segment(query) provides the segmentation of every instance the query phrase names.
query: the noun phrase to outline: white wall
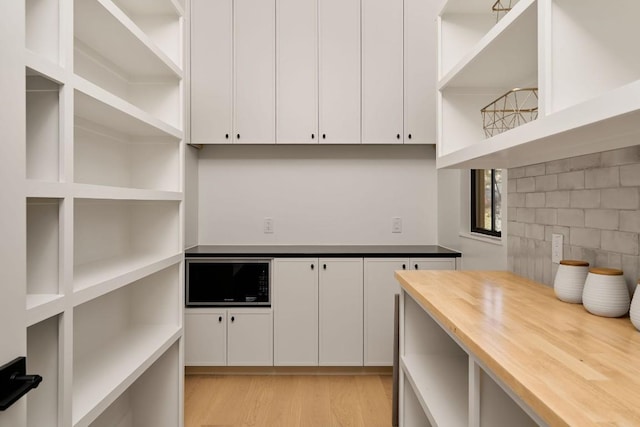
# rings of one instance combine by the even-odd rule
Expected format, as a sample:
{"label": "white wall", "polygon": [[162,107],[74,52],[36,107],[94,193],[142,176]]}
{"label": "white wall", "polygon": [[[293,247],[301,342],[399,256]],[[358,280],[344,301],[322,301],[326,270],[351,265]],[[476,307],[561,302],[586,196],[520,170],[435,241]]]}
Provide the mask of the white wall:
{"label": "white wall", "polygon": [[[437,173],[435,167],[435,151],[433,146],[375,146],[369,145],[329,146],[320,145],[304,146],[250,146],[234,145],[230,146],[206,146],[199,152],[199,197],[198,228],[199,244],[436,244],[438,223],[437,194]],[[404,231],[400,234],[391,234],[392,217],[402,217]],[[263,234],[264,217],[273,217],[275,233]]]}
{"label": "white wall", "polygon": [[456,170],[440,169],[438,173],[438,209],[439,213],[438,240],[440,245],[462,252],[462,270],[507,270],[507,233],[506,228],[507,220],[506,216],[507,210],[506,185],[507,179],[506,170],[503,171],[504,181],[503,201],[504,205],[503,214],[503,240],[499,242],[475,236],[470,233],[470,176],[468,170]]}

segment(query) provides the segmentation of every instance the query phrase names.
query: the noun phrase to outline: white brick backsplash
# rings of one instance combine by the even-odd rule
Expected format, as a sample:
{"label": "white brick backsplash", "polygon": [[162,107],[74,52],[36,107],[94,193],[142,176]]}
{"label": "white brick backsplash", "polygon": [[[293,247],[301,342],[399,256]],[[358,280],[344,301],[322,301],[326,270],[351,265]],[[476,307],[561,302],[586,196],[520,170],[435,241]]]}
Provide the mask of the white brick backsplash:
{"label": "white brick backsplash", "polygon": [[525,224],[525,237],[531,239],[540,240],[540,241],[544,240],[545,236],[545,228],[543,225],[535,224]]}
{"label": "white brick backsplash", "polygon": [[614,150],[601,153],[601,162],[602,166],[614,166],[640,162],[640,146],[634,146],[621,149]]}
{"label": "white brick backsplash", "polygon": [[600,207],[600,190],[573,190],[570,194],[570,206],[573,208],[596,208]]}
{"label": "white brick backsplash", "polygon": [[507,217],[509,221],[517,221],[516,208],[512,207],[508,207],[507,210]]}
{"label": "white brick backsplash", "polygon": [[557,214],[557,225],[571,226],[582,227],[585,225],[585,215],[584,210],[580,209],[558,209]]}
{"label": "white brick backsplash", "polygon": [[516,217],[518,218],[518,222],[527,223],[534,223],[535,221],[535,209],[531,208],[516,208]]}
{"label": "white brick backsplash", "polygon": [[509,179],[507,182],[507,187],[508,193],[511,193],[516,192],[517,184],[516,186],[517,182],[515,179]]}
{"label": "white brick backsplash", "polygon": [[618,210],[592,209],[587,209],[585,212],[585,227],[590,228],[595,228],[603,230],[617,230],[619,227],[618,214]]}
{"label": "white brick backsplash", "polygon": [[535,210],[535,222],[538,224],[549,225],[553,225],[557,224],[557,209],[539,208]]}
{"label": "white brick backsplash", "polygon": [[540,207],[544,207],[545,205],[545,193],[539,192],[541,193],[528,193],[526,194],[525,205],[527,207],[533,207],[531,208]]}
{"label": "white brick backsplash", "polygon": [[597,154],[592,154],[575,157],[570,159],[571,170],[581,170],[595,168],[600,167],[601,163],[601,157],[600,153],[595,153]]}
{"label": "white brick backsplash", "polygon": [[508,174],[510,179],[512,179],[521,178],[525,176],[525,167],[518,167],[516,168],[512,168],[508,170]]}
{"label": "white brick backsplash", "polygon": [[640,211],[636,210],[631,211],[619,211],[619,230],[622,231],[635,232],[640,233]]}
{"label": "white brick backsplash", "polygon": [[525,167],[525,176],[529,177],[533,176],[536,176],[545,175],[546,171],[546,169],[545,164],[535,164],[537,165],[533,165]]}
{"label": "white brick backsplash", "polygon": [[560,159],[562,160],[557,160],[546,163],[546,174],[554,174],[566,172],[570,171],[570,159]]}
{"label": "white brick backsplash", "polygon": [[603,250],[630,255],[638,255],[639,245],[638,233],[623,232],[604,230],[600,233],[602,234],[601,246]]}
{"label": "white brick backsplash", "polygon": [[558,174],[558,188],[566,190],[581,189],[585,188],[585,171],[573,171],[575,172],[570,172]]}
{"label": "white brick backsplash", "polygon": [[585,188],[611,188],[620,186],[620,169],[617,167],[610,167],[612,168],[597,169],[585,170]]}
{"label": "white brick backsplash", "polygon": [[548,175],[544,176],[535,176],[535,191],[552,191],[558,189],[558,175]]}
{"label": "white brick backsplash", "polygon": [[525,237],[525,224],[521,222],[509,221],[508,224],[508,233],[509,237],[508,240],[511,240],[511,236]]}
{"label": "white brick backsplash", "polygon": [[[563,226],[550,225],[545,227],[545,241],[552,242],[552,234],[562,234],[563,236],[564,242],[569,242],[570,236],[570,228]],[[569,254],[565,254],[565,256],[567,255]]]}
{"label": "white brick backsplash", "polygon": [[524,193],[511,193],[509,194],[508,195],[507,202],[507,206],[510,207],[523,207],[525,206],[526,198]]}
{"label": "white brick backsplash", "polygon": [[607,189],[601,190],[601,202],[603,208],[612,209],[638,209],[640,201],[639,195],[637,187],[632,187],[630,188],[625,188]]}
{"label": "white brick backsplash", "polygon": [[570,244],[587,248],[599,248],[601,239],[600,238],[600,231],[598,230],[583,228],[572,227],[570,231]]}
{"label": "white brick backsplash", "polygon": [[568,208],[570,205],[570,191],[551,191],[546,193],[545,199],[546,207],[561,208]]}
{"label": "white brick backsplash", "polygon": [[517,179],[517,184],[516,191],[519,192],[531,192],[535,191],[535,178],[531,177],[527,177],[525,178],[521,178]]}
{"label": "white brick backsplash", "polygon": [[629,165],[620,167],[620,180],[622,186],[640,186],[640,164],[633,164]]}

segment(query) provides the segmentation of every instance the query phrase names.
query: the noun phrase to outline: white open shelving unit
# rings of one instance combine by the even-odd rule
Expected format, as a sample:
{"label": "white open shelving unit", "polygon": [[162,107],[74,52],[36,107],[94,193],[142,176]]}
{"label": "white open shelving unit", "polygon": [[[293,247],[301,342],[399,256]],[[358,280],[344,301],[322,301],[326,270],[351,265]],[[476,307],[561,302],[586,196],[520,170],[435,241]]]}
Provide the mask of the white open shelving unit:
{"label": "white open shelving unit", "polygon": [[[510,11],[498,21],[491,9],[493,2],[484,0],[448,0],[439,16],[439,32],[438,167],[475,168],[515,167],[544,161],[636,145],[640,131],[636,125],[640,115],[640,59],[630,54],[640,33],[632,18],[640,13],[640,4],[632,0],[622,0],[613,6],[575,0],[517,0]],[[485,138],[480,110],[512,88],[538,87],[538,119],[489,138]]]}
{"label": "white open shelving unit", "polygon": [[433,318],[404,290],[401,295],[400,314],[400,401],[399,415],[401,427],[464,427],[471,426],[480,427],[545,426],[543,422],[529,410],[525,412],[518,398],[508,393],[490,371],[481,366],[477,360]]}
{"label": "white open shelving unit", "polygon": [[28,426],[40,427],[119,426],[182,426],[183,362],[182,350],[183,282],[184,96],[184,0],[25,0],[26,155],[27,159],[25,190],[27,258],[26,314],[28,370],[43,375],[43,383],[27,396]]}

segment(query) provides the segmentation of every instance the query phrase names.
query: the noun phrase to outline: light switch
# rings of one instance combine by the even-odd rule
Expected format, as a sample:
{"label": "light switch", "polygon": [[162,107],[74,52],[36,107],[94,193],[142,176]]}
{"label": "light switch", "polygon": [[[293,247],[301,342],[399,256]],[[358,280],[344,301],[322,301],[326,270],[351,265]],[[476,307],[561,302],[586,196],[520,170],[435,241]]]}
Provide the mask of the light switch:
{"label": "light switch", "polygon": [[265,217],[264,220],[263,226],[263,230],[265,234],[270,234],[274,233],[274,223],[273,218],[269,217]]}
{"label": "light switch", "polygon": [[400,217],[393,217],[392,220],[392,233],[402,233],[402,218]]}

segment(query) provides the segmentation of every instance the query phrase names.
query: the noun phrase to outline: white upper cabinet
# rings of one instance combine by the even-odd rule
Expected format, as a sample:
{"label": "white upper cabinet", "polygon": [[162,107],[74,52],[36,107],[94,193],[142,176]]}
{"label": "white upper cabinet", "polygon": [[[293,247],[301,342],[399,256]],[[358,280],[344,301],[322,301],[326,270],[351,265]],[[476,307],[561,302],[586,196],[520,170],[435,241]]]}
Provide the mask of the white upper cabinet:
{"label": "white upper cabinet", "polygon": [[190,69],[191,81],[191,143],[213,142],[218,143],[230,143],[233,130],[232,117],[233,95],[233,73],[232,62],[233,58],[232,29],[233,20],[232,7],[232,0],[191,0],[191,64]]}
{"label": "white upper cabinet", "polygon": [[317,0],[277,0],[277,81],[276,85],[277,101],[277,143],[318,143],[318,66],[317,33],[318,29]]}
{"label": "white upper cabinet", "polygon": [[[439,21],[439,96],[438,167],[490,168],[499,167],[513,167],[636,145],[640,131],[636,125],[640,114],[640,59],[631,53],[637,50],[634,42],[640,35],[640,31],[634,20],[640,13],[640,4],[632,0],[617,1],[615,7],[604,10],[602,4],[564,0],[520,0],[496,23],[495,14],[480,1],[449,0],[441,11]],[[537,117],[517,126],[508,123],[501,133],[485,135],[480,110],[511,89],[537,87]],[[517,106],[513,101],[497,109],[496,117],[515,117],[524,105],[519,97]]]}
{"label": "white upper cabinet", "polygon": [[319,22],[319,67],[320,90],[319,95],[320,107],[319,124],[321,143],[361,143],[361,91],[360,87],[361,77],[360,50],[361,39],[360,22],[360,0],[318,0]]}
{"label": "white upper cabinet", "polygon": [[362,143],[402,143],[403,137],[403,2],[395,0],[362,0]]}
{"label": "white upper cabinet", "polygon": [[421,144],[435,144],[436,140],[437,54],[437,32],[436,23],[439,1],[411,0],[404,0],[404,143]]}
{"label": "white upper cabinet", "polygon": [[275,139],[275,0],[234,0],[234,67],[235,75],[234,90],[235,96],[234,115],[235,141],[241,143],[273,143]]}

